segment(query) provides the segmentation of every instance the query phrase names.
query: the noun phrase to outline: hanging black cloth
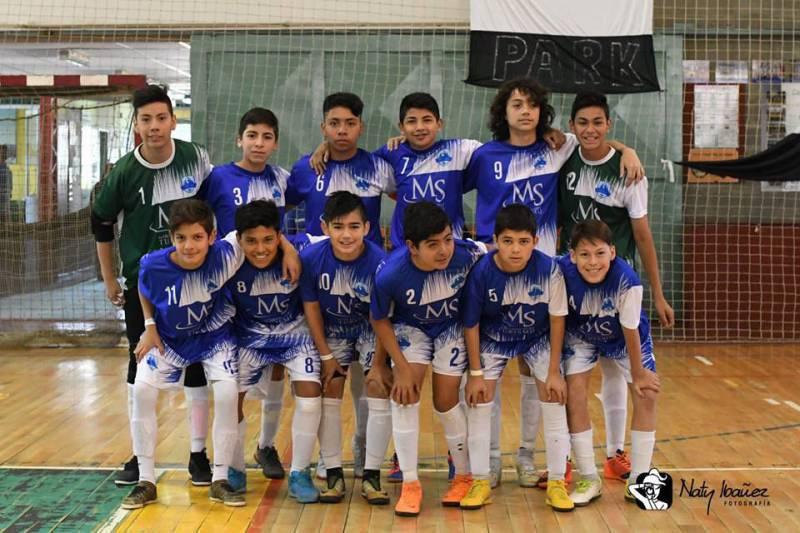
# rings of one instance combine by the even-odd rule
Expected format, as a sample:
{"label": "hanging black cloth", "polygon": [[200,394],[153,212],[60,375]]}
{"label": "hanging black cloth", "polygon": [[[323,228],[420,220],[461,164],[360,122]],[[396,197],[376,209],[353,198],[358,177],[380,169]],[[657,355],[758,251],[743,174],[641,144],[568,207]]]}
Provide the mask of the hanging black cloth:
{"label": "hanging black cloth", "polygon": [[720,176],[727,176],[746,180],[759,181],[800,181],[800,134],[790,134],[778,143],[763,151],[750,156],[734,160],[712,161],[679,161],[675,163]]}

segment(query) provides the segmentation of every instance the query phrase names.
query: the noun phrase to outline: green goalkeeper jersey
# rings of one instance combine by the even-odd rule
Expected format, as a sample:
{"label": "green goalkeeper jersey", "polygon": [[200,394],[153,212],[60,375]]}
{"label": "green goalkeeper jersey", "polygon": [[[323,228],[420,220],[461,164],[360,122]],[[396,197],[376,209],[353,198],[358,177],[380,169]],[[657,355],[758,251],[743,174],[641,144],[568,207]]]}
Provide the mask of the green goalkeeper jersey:
{"label": "green goalkeeper jersey", "polygon": [[116,220],[118,225],[120,254],[125,289],[136,287],[140,258],[149,252],[169,246],[168,217],[171,204],[176,200],[193,197],[212,169],[207,151],[197,144],[173,139],[173,156],[162,164],[150,164],[140,156],[140,145],[119,160],[107,177],[93,205],[94,215],[103,220]]}
{"label": "green goalkeeper jersey", "polygon": [[602,220],[611,228],[617,254],[631,264],[634,262],[636,247],[631,220],[647,216],[647,178],[629,186],[625,186],[625,178],[620,176],[620,165],[621,155],[612,148],[606,157],[598,161],[590,161],[583,158],[579,147],[572,154],[560,170],[559,183],[559,224],[561,228],[559,240],[559,253],[566,253],[573,228],[579,222],[591,219]]}

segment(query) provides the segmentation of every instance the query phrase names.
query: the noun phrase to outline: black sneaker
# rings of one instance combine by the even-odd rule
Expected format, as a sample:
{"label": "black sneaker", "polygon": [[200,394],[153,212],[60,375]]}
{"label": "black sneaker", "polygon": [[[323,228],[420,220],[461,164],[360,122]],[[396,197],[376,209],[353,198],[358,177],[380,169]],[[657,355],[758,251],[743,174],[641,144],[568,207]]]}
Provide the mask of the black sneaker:
{"label": "black sneaker", "polygon": [[114,481],[117,486],[123,486],[136,485],[139,481],[139,469],[137,457],[133,456],[130,460],[123,465],[123,469],[117,472]]}
{"label": "black sneaker", "polygon": [[285,471],[281,463],[277,451],[275,447],[270,447],[260,448],[258,446],[254,454],[254,458],[261,467],[264,477],[271,479],[283,479],[285,476]]}
{"label": "black sneaker", "polygon": [[188,468],[191,478],[192,485],[197,486],[207,486],[211,485],[212,477],[211,469],[209,460],[206,454],[206,450],[204,449],[200,452],[191,452]]}

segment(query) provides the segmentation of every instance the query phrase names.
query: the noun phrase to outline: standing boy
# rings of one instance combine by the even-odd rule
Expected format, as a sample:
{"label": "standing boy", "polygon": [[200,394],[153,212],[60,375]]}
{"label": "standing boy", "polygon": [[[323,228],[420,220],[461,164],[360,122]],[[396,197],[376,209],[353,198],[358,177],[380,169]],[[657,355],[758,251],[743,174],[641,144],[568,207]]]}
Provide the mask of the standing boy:
{"label": "standing boy", "polygon": [[244,498],[234,492],[227,480],[229,467],[236,442],[237,366],[236,344],[229,325],[234,309],[223,287],[241,265],[243,256],[233,236],[216,242],[212,210],[204,202],[194,199],[176,201],[170,209],[169,234],[174,246],[153,252],[142,258],[139,274],[139,295],[146,329],[135,349],[138,366],[136,375],[132,425],[134,452],[138,459],[140,480],[122,504],[123,509],[135,509],[156,501],[155,468],[154,456],[157,438],[156,408],[159,390],[173,387],[180,383],[185,369],[191,363],[201,363],[206,377],[214,391],[215,412],[212,433],[214,452],[213,476],[209,494],[211,499],[232,506],[244,506]]}
{"label": "standing boy", "polygon": [[[619,367],[632,392],[633,405],[630,483],[640,474],[649,471],[655,442],[656,400],[661,384],[655,370],[655,361],[648,319],[642,308],[643,287],[633,268],[616,254],[611,231],[605,223],[594,219],[576,224],[570,238],[570,253],[558,260],[564,274],[569,308],[566,346],[564,350],[565,370],[567,376],[569,425],[573,453],[581,476],[571,497],[576,506],[582,506],[601,496],[602,484],[595,467],[591,423],[588,411],[588,389],[591,370],[600,358],[608,358]],[[626,487],[626,498],[632,498]]]}
{"label": "standing boy", "polygon": [[[559,180],[559,222],[560,228],[559,253],[568,253],[568,240],[576,224],[589,219],[601,220],[611,227],[616,254],[633,266],[637,249],[650,284],[654,303],[661,324],[668,328],[674,326],[674,313],[663,293],[654,241],[648,222],[647,178],[626,186],[624,177],[620,177],[621,155],[608,143],[607,136],[612,127],[607,99],[604,95],[592,92],[582,92],[575,96],[570,117],[570,127],[580,144],[561,169]],[[627,413],[627,384],[618,366],[610,358],[600,358],[600,365],[603,376],[601,394],[606,426],[606,460],[604,464],[604,477],[608,479],[627,480],[630,470],[630,459],[624,448]]]}
{"label": "standing boy", "polygon": [[[132,418],[134,385],[138,364],[133,350],[145,330],[137,285],[140,258],[149,252],[169,246],[168,217],[172,203],[176,200],[193,197],[211,170],[208,154],[202,146],[170,138],[176,122],[170,98],[161,86],[149,85],[133,94],[134,130],[142,140],[141,144],[120,159],[106,178],[92,208],[91,222],[97,245],[97,251],[107,297],[113,305],[124,308],[126,333],[129,342],[128,387],[128,418]],[[211,470],[205,450],[208,421],[208,388],[202,365],[195,364],[188,367],[185,375],[184,390],[190,405],[189,419],[191,443],[189,470],[193,485],[207,485],[211,483]],[[115,478],[116,485],[131,485],[139,482],[139,465],[134,455]],[[121,285],[114,270],[114,223],[119,223],[119,246],[122,265]]]}
{"label": "standing boy", "polygon": [[450,221],[444,211],[435,204],[423,201],[408,206],[403,225],[407,247],[393,251],[376,273],[375,288],[370,308],[374,328],[379,340],[390,356],[393,364],[392,419],[394,441],[403,475],[401,495],[394,512],[402,517],[419,515],[422,499],[422,491],[417,472],[420,392],[429,365],[433,366],[433,395],[434,407],[442,423],[455,468],[455,476],[441,503],[446,506],[458,506],[471,485],[467,453],[467,419],[459,397],[460,382],[467,364],[460,313],[463,288],[470,269],[486,250],[482,244],[454,239]]}
{"label": "standing boy", "polygon": [[[341,466],[342,440],[341,406],[345,379],[350,365],[359,359],[364,371],[369,371],[376,350],[375,337],[369,323],[369,307],[376,269],[385,256],[383,249],[365,238],[371,228],[361,198],[347,191],[337,191],[328,198],[323,213],[322,230],[330,238],[310,246],[302,252],[303,273],[301,279],[301,292],[305,314],[322,362],[323,401],[319,436],[321,456],[326,467],[327,489],[322,492],[320,500],[324,502],[340,502],[345,495],[345,484]],[[380,487],[380,466],[383,461],[391,432],[389,401],[385,394],[372,394],[368,388],[367,400],[369,409],[366,436],[366,454],[361,493],[371,504],[388,504],[388,494]]]}

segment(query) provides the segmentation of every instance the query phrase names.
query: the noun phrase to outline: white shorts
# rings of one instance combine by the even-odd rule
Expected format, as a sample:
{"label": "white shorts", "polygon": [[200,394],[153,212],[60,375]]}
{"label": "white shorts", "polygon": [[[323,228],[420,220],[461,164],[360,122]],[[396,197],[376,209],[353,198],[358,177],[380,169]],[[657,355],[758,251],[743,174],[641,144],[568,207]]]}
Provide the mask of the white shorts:
{"label": "white shorts", "polygon": [[395,324],[394,329],[397,339],[404,356],[409,363],[424,364],[432,364],[434,373],[453,376],[462,376],[468,365],[468,357],[465,348],[462,325],[456,324],[441,333],[435,338],[430,337],[420,329],[404,324]]}
{"label": "white shorts", "polygon": [[282,364],[289,372],[290,381],[311,381],[320,383],[321,365],[318,352],[313,344],[304,344],[288,349],[282,349],[283,357],[289,356],[289,358],[280,363],[274,363],[269,357],[265,357],[264,350],[254,350],[246,348],[239,348],[239,392],[245,392],[257,386],[265,373],[269,375],[274,364]]}
{"label": "white shorts", "polygon": [[[146,354],[138,364],[137,368],[136,381],[141,381],[160,389],[177,388],[182,386],[184,370],[190,364],[172,351],[169,347],[165,347],[166,351],[163,355],[155,348]],[[234,341],[226,340],[218,343],[210,352],[211,356],[201,361],[208,382],[221,381],[237,381],[238,373],[238,364],[237,349]]]}
{"label": "white shorts", "polygon": [[[563,363],[566,375],[581,373],[589,371],[594,368],[600,357],[605,357],[598,348],[572,335],[567,335],[563,352]],[[641,342],[642,360],[643,367],[655,372],[655,360],[653,349],[652,338],[649,336]],[[632,382],[629,357],[626,349],[618,357],[608,358],[616,363],[628,383]]]}
{"label": "white shorts", "polygon": [[520,357],[527,364],[535,378],[542,382],[546,381],[549,370],[550,354],[549,338],[545,338],[541,341],[530,346],[524,352],[518,343],[509,343],[509,345],[517,344],[516,353],[510,356],[508,350],[498,349],[500,345],[490,342],[481,342],[481,362],[484,372],[485,379],[496,380],[500,378],[509,361],[516,357]]}
{"label": "white shorts", "polygon": [[340,365],[345,368],[356,362],[361,365],[365,372],[371,367],[372,359],[374,355],[375,343],[376,339],[374,333],[370,328],[361,333],[357,339],[344,339],[328,338],[327,341],[332,353]]}

